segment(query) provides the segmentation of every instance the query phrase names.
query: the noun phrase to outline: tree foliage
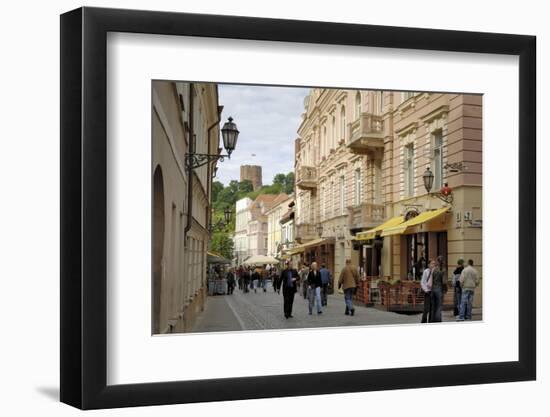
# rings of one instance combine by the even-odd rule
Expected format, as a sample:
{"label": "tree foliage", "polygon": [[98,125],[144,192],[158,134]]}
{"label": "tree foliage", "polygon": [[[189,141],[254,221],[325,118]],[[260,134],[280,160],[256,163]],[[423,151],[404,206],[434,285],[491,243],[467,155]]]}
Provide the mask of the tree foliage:
{"label": "tree foliage", "polygon": [[213,251],[219,254],[228,259],[232,259],[233,255],[234,243],[229,233],[220,231],[217,231],[213,233],[211,240],[211,247]]}
{"label": "tree foliage", "polygon": [[233,245],[232,234],[235,229],[235,203],[241,199],[247,197],[253,200],[258,196],[262,194],[277,194],[282,193],[291,194],[294,190],[294,173],[290,172],[286,174],[280,173],[275,175],[272,184],[263,186],[254,192],[252,182],[248,180],[239,181],[233,180],[225,187],[220,181],[215,181],[212,186],[213,215],[212,220],[213,225],[220,224],[224,219],[224,210],[230,207],[232,214],[230,224],[221,230],[217,229],[212,233],[211,246],[212,251],[216,252],[229,259],[233,259]]}

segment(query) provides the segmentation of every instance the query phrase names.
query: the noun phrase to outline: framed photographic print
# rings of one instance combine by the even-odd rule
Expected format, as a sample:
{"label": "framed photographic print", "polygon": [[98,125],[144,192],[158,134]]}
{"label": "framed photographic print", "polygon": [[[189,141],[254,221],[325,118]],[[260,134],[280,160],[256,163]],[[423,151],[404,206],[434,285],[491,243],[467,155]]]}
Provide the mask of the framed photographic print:
{"label": "framed photographic print", "polygon": [[198,402],[532,380],[536,378],[535,38],[530,36],[225,16],[110,9],[82,8],[61,15],[61,401],[83,409]]}

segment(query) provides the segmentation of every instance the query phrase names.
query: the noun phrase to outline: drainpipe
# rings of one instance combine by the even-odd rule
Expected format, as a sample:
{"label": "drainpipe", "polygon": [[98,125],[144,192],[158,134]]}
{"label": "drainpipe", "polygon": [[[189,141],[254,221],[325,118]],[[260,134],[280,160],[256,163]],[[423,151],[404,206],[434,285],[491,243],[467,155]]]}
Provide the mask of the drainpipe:
{"label": "drainpipe", "polygon": [[[210,192],[211,188],[211,169],[212,165],[210,162],[207,167],[208,168],[207,177],[208,179],[207,184],[207,188],[208,204],[206,208],[206,224],[207,228],[210,223],[211,223],[211,219],[212,215],[211,208],[212,204]],[[221,119],[220,114],[221,116],[221,107],[217,105],[217,120],[208,128],[207,133],[208,153],[210,153],[210,133],[213,128],[219,125]],[[217,148],[219,154],[220,151],[219,148]]]}
{"label": "drainpipe", "polygon": [[[185,229],[184,228],[185,243],[187,246],[187,235],[191,227],[192,221],[192,206],[193,170],[192,163],[188,163],[188,179],[187,212],[187,223]],[[194,84],[190,82],[189,87],[189,144],[188,149],[189,153],[195,153],[193,115],[194,117],[194,105],[193,94]]]}

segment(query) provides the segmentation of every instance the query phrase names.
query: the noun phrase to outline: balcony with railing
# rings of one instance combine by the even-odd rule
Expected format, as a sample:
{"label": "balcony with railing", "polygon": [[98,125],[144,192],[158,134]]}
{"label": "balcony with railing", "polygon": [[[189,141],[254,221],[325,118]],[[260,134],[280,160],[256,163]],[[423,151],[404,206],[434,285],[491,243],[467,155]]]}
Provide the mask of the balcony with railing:
{"label": "balcony with railing", "polygon": [[295,240],[300,243],[304,243],[304,242],[318,238],[318,233],[314,224],[308,223],[295,224]]}
{"label": "balcony with railing", "polygon": [[352,153],[361,154],[366,154],[379,149],[383,149],[384,145],[383,128],[383,120],[381,116],[376,115],[369,113],[361,113],[360,117],[355,121],[349,124],[348,123],[349,137],[348,147]]}
{"label": "balcony with railing", "polygon": [[348,223],[350,229],[369,229],[375,227],[384,222],[385,218],[385,205],[369,203],[362,203],[348,208]]}
{"label": "balcony with railing", "polygon": [[317,183],[318,179],[317,174],[317,170],[315,167],[307,166],[301,166],[296,168],[296,186],[301,189],[305,190],[317,188]]}

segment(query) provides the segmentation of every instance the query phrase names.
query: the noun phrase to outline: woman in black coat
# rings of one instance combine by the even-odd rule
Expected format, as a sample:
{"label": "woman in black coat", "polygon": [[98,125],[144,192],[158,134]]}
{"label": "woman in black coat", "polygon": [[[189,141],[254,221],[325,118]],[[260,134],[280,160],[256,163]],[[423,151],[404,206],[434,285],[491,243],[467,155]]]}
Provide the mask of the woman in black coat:
{"label": "woman in black coat", "polygon": [[312,312],[314,303],[318,304],[317,305],[317,313],[322,315],[321,304],[322,306],[321,297],[321,290],[322,284],[321,275],[316,262],[311,263],[311,269],[307,277],[307,294],[309,313],[311,316]]}

